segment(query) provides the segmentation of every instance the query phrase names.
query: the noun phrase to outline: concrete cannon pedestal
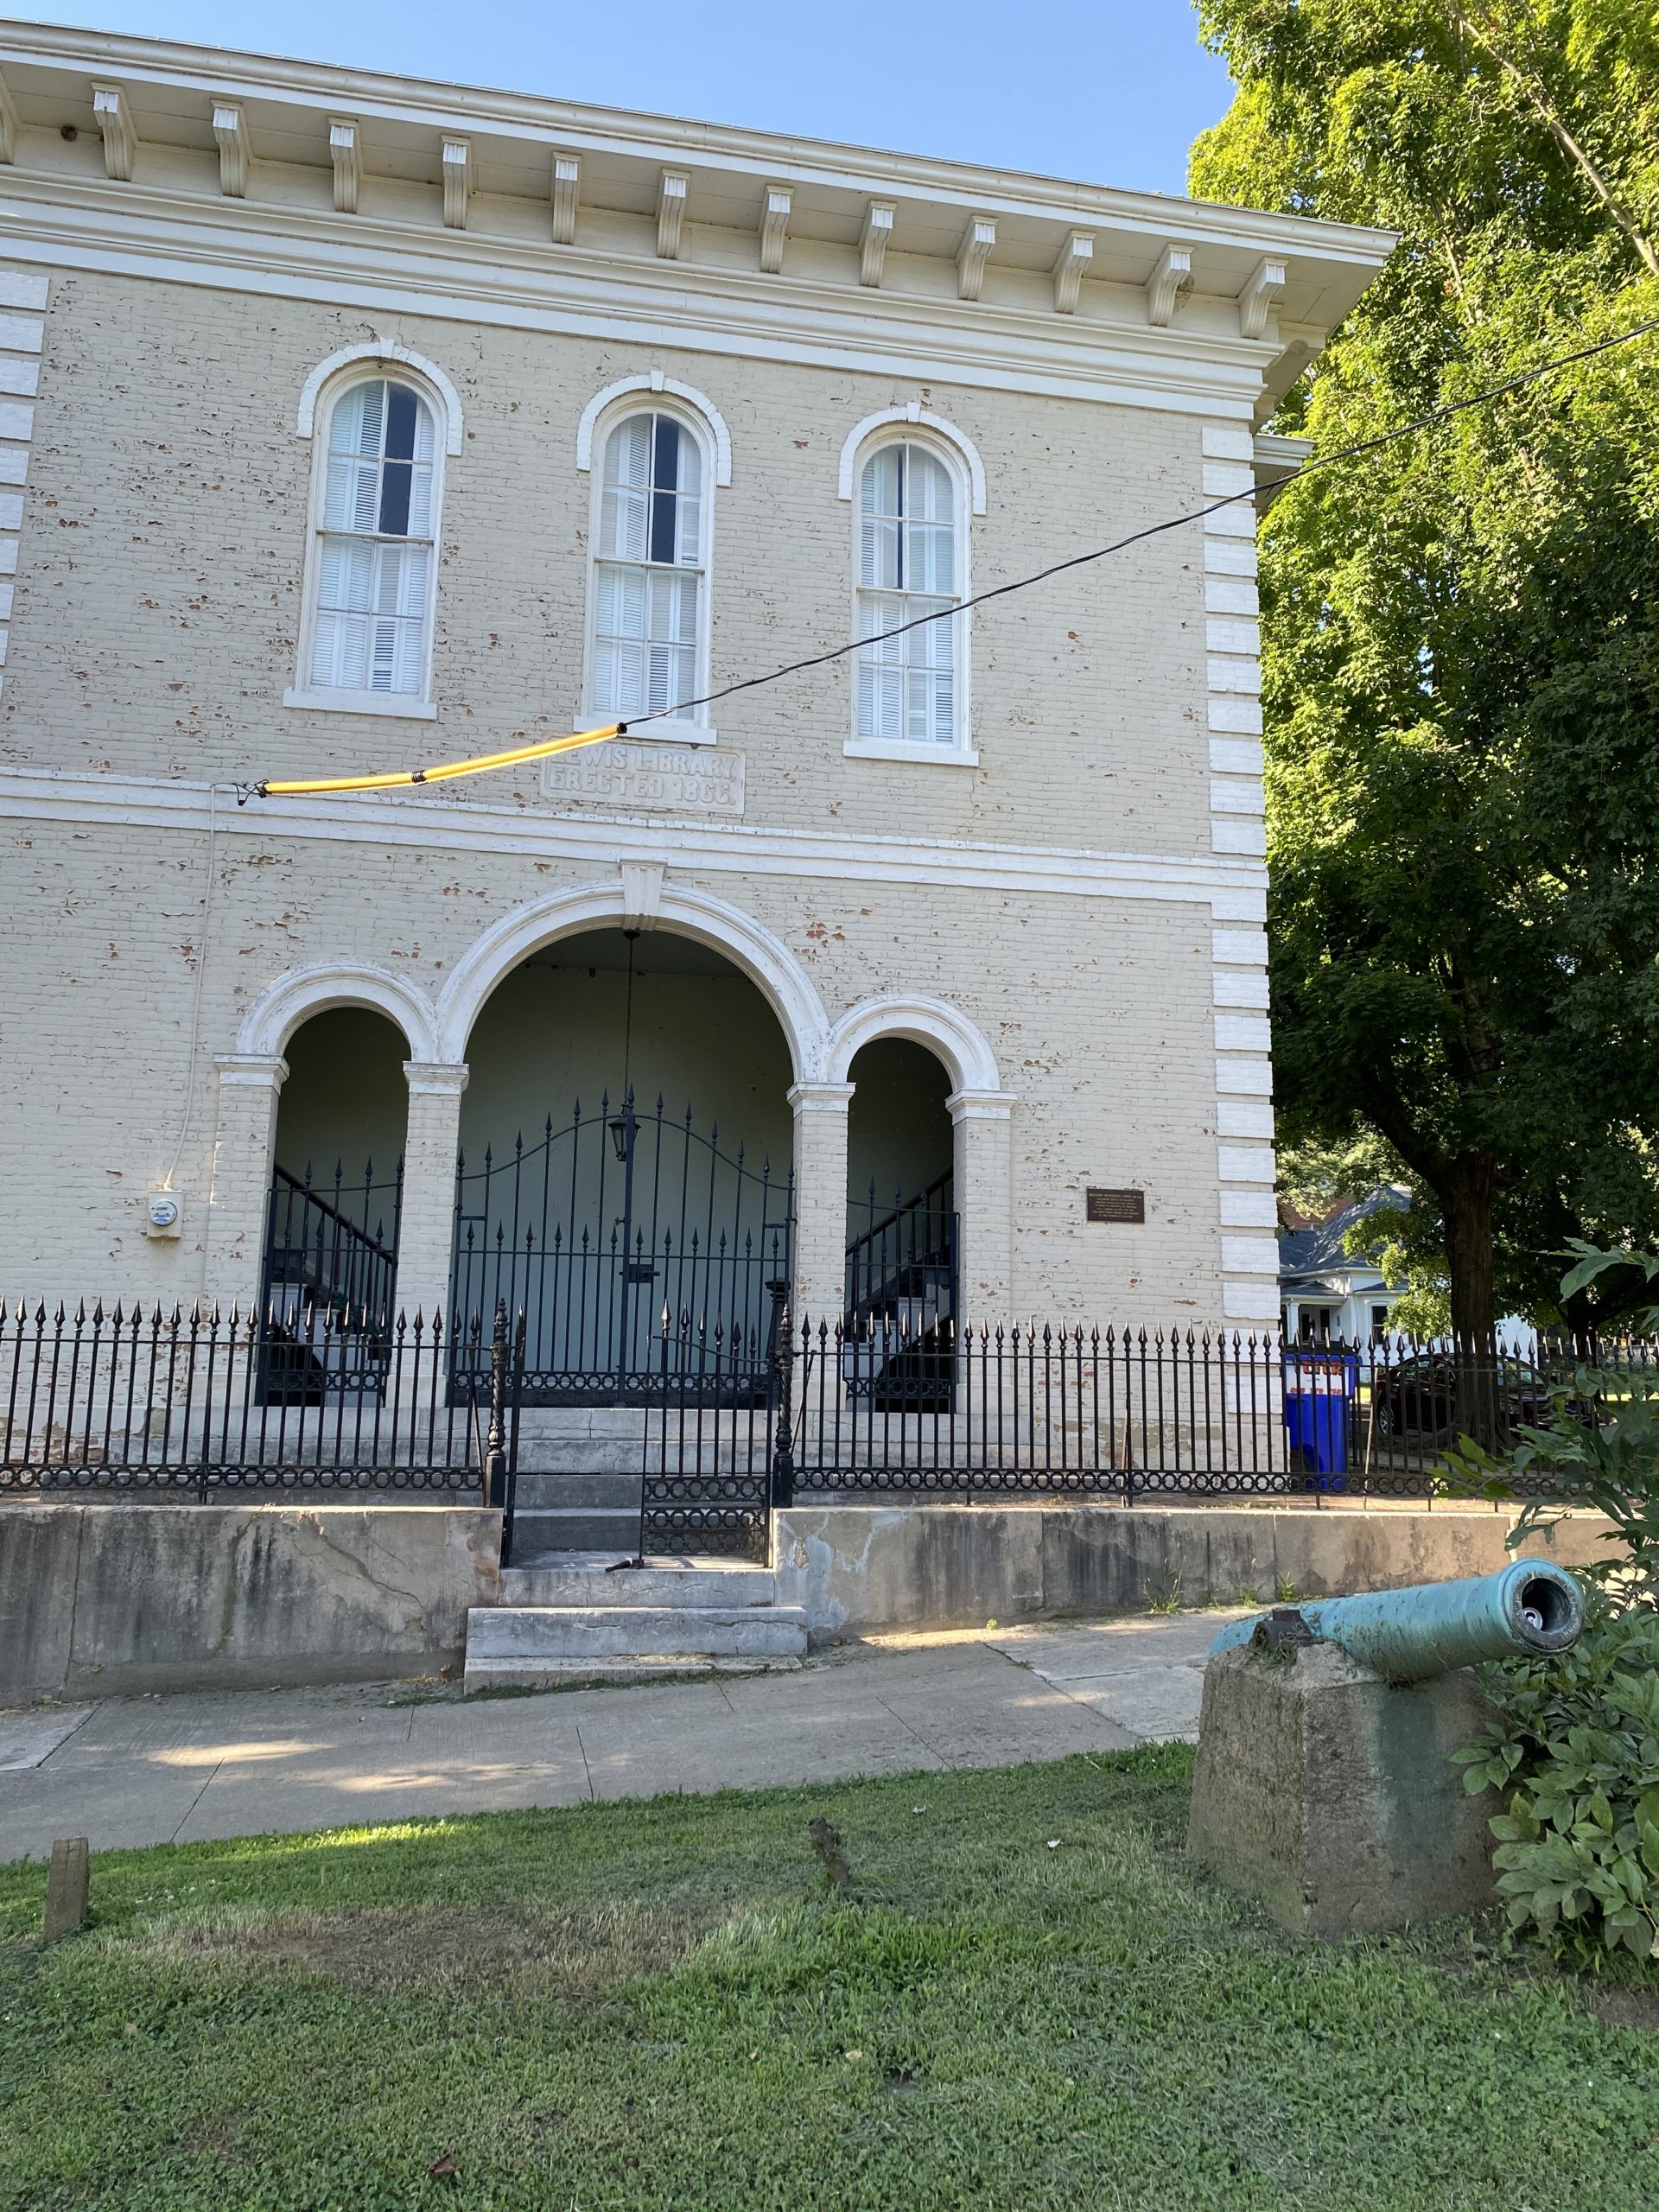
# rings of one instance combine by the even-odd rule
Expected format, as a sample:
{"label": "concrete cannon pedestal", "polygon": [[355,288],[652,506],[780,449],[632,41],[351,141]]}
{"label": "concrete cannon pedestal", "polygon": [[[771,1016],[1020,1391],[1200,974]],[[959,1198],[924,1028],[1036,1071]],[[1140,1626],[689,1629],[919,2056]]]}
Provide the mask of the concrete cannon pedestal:
{"label": "concrete cannon pedestal", "polygon": [[1228,1650],[1211,1660],[1206,1671],[1187,1847],[1225,1885],[1256,1897],[1287,1929],[1324,1936],[1367,1932],[1482,1908],[1493,1902],[1489,1796],[1470,1796],[1450,1756],[1475,1739],[1490,1713],[1468,1669],[1395,1687],[1326,1641]]}

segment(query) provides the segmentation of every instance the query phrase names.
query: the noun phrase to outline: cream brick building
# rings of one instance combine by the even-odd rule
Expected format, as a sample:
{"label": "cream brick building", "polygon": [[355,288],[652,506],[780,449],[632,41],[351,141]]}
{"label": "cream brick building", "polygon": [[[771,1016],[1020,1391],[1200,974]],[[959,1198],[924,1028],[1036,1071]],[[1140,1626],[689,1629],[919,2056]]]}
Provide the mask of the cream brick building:
{"label": "cream brick building", "polygon": [[[606,1365],[616,1343],[569,1348],[570,1311],[604,1332],[625,1276],[645,1303],[726,1298],[719,1266],[791,1279],[798,1313],[842,1309],[850,1243],[905,1211],[936,1309],[1258,1325],[1277,1318],[1253,513],[1249,500],[908,636],[884,665],[844,658],[557,763],[416,792],[238,800],[236,785],[453,760],[721,689],[1243,490],[1265,457],[1259,424],[1380,265],[1390,242],[1375,232],[533,99],[16,23],[0,31],[0,598],[5,1291],[241,1302],[301,1280],[294,1252],[327,1231],[391,1262],[405,1306],[534,1284],[549,1370]],[[632,1086],[637,1131],[609,1133]]]}

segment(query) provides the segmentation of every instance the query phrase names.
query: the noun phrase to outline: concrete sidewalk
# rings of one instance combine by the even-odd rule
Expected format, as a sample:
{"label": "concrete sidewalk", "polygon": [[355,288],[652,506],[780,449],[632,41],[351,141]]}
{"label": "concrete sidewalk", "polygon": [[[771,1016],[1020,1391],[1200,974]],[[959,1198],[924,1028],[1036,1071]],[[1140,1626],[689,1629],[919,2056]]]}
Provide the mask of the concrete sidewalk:
{"label": "concrete sidewalk", "polygon": [[160,1697],[0,1713],[0,1859],[46,1856],[55,1836],[86,1834],[94,1850],[687,1791],[805,1783],[931,1769],[998,1767],[1196,1732],[1204,1653],[1226,1613],[1200,1613],[871,1639],[817,1656],[794,1671],[465,1701],[451,1690],[410,1684]]}

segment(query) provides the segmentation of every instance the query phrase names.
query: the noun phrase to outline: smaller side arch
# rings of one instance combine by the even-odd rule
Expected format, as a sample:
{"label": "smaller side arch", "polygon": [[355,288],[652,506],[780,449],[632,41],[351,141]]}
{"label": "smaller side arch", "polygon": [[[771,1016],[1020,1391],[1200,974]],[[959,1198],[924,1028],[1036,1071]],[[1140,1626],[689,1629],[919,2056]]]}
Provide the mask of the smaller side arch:
{"label": "smaller side arch", "polygon": [[245,1014],[238,1033],[238,1055],[281,1055],[296,1029],[310,1016],[338,1007],[358,1007],[382,1013],[403,1031],[412,1060],[429,1062],[438,1059],[435,1019],[431,1001],[397,976],[370,965],[316,964],[289,971],[269,986]]}
{"label": "smaller side arch", "polygon": [[694,409],[704,417],[714,442],[715,486],[725,487],[731,484],[732,449],[728,427],[715,404],[702,391],[658,370],[615,381],[591,397],[579,421],[576,440],[576,467],[585,474],[592,469],[594,432],[601,415],[616,401],[636,392],[667,395]]}
{"label": "smaller side arch", "polygon": [[944,418],[922,408],[918,402],[883,410],[867,416],[849,432],[841,451],[838,476],[838,497],[848,502],[854,497],[855,468],[860,448],[875,431],[893,424],[910,424],[925,429],[951,446],[965,465],[969,476],[972,513],[979,517],[986,513],[986,482],[984,468],[977,448],[966,434]]}
{"label": "smaller side arch", "polygon": [[394,342],[375,340],[342,348],[321,361],[309,373],[302,390],[296,423],[296,435],[309,440],[315,434],[317,400],[327,382],[342,370],[359,362],[399,363],[416,371],[429,382],[442,402],[445,420],[444,450],[450,457],[461,454],[463,428],[461,406],[456,389],[443,370],[431,360]]}
{"label": "smaller side arch", "polygon": [[852,1061],[862,1046],[882,1038],[901,1038],[929,1047],[944,1061],[957,1091],[999,1093],[1002,1087],[994,1052],[976,1027],[949,1002],[920,996],[889,993],[864,1000],[840,1017],[830,1032],[825,1072],[830,1082],[846,1083]]}

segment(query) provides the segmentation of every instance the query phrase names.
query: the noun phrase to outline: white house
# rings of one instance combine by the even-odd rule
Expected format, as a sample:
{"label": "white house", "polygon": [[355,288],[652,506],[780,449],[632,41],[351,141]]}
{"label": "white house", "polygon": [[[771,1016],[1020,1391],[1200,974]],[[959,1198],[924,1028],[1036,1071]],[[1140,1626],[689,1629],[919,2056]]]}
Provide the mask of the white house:
{"label": "white house", "polygon": [[1374,1258],[1363,1250],[1348,1250],[1349,1234],[1377,1211],[1408,1205],[1410,1193],[1402,1186],[1386,1185],[1365,1198],[1344,1206],[1325,1221],[1281,1231],[1280,1240],[1283,1333],[1287,1344],[1316,1344],[1334,1341],[1359,1346],[1389,1336],[1393,1308],[1402,1292],[1389,1286]]}

